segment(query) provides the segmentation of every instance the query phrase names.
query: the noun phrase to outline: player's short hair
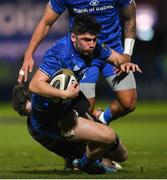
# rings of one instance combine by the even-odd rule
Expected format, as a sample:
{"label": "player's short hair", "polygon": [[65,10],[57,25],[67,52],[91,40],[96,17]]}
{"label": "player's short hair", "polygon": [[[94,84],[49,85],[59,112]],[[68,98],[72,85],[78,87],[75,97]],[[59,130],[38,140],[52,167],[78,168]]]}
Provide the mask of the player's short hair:
{"label": "player's short hair", "polygon": [[101,28],[99,24],[96,21],[95,17],[92,15],[87,14],[89,13],[82,13],[80,14],[76,14],[74,17],[74,21],[72,29],[72,31],[75,35],[79,35],[88,33],[92,35],[96,35],[99,34]]}
{"label": "player's short hair", "polygon": [[26,116],[30,114],[29,113],[26,109],[26,104],[28,101],[29,99],[29,102],[31,98],[31,94],[28,89],[28,85],[24,83],[20,83],[19,85],[19,83],[15,85],[12,92],[12,105],[14,110],[18,112],[18,114],[22,116]]}

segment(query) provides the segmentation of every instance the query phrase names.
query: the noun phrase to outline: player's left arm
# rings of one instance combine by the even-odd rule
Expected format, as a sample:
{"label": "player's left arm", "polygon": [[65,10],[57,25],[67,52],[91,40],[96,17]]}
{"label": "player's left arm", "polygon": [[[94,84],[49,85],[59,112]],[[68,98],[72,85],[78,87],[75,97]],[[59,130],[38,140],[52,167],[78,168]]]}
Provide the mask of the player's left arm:
{"label": "player's left arm", "polygon": [[122,73],[120,72],[125,72],[129,73],[130,69],[131,70],[134,72],[138,72],[142,73],[142,72],[139,66],[136,64],[130,62],[129,59],[128,59],[124,56],[126,55],[120,54],[114,50],[112,50],[111,54],[108,58],[107,61],[117,67],[117,71],[116,72],[118,75]]}
{"label": "player's left arm", "polygon": [[122,13],[124,20],[124,52],[125,56],[131,60],[131,57],[132,55],[135,42],[136,34],[136,5],[135,0],[131,0],[133,1],[127,6],[122,8]]}

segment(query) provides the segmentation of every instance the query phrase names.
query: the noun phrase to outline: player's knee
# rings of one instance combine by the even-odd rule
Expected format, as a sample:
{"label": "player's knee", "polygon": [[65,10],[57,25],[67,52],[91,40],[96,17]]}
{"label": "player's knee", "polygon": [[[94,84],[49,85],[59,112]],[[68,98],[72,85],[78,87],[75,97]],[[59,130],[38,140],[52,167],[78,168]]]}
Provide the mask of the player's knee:
{"label": "player's knee", "polygon": [[136,109],[136,105],[134,104],[126,104],[126,106],[124,106],[124,111],[127,113],[134,111]]}
{"label": "player's knee", "polygon": [[136,99],[128,99],[122,103],[122,106],[124,110],[124,112],[128,113],[134,111],[136,108]]}
{"label": "player's knee", "polygon": [[125,162],[128,158],[128,151],[124,151],[119,157],[116,158],[118,158],[117,161],[118,162]]}
{"label": "player's knee", "polygon": [[128,157],[128,151],[124,152],[124,154],[122,159],[124,160],[121,162],[126,161],[127,161]]}
{"label": "player's knee", "polygon": [[103,141],[106,145],[110,145],[115,141],[116,137],[116,136],[114,132],[111,128],[107,128],[109,129],[107,130],[103,133]]}

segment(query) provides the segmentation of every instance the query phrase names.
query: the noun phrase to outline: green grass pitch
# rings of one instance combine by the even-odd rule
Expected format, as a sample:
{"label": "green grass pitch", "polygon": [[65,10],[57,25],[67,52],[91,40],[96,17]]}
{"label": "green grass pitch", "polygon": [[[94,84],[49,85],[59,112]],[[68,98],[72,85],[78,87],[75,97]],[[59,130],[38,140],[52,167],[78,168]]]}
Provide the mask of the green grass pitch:
{"label": "green grass pitch", "polygon": [[[92,179],[126,179],[130,178],[145,179],[151,178],[152,179],[156,178],[167,179],[167,103],[139,103],[136,111],[110,124],[119,135],[127,147],[129,154],[129,158],[126,163],[122,163],[123,170],[113,174],[99,175],[88,175],[84,173],[74,172],[66,172],[62,170],[64,165],[63,159],[45,149],[31,138],[27,131],[25,118],[20,117],[12,110],[10,106],[2,106],[0,103],[0,179],[13,179],[11,178],[19,179],[34,179],[39,178],[46,179],[87,179],[85,178]],[[103,103],[99,103],[98,106],[107,106]]]}

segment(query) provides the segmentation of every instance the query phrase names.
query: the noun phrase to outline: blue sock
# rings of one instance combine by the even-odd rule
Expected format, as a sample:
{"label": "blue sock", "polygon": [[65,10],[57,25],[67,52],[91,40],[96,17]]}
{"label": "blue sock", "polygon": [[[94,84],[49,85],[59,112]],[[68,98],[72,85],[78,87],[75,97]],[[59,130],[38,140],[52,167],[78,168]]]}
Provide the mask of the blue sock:
{"label": "blue sock", "polygon": [[108,108],[106,108],[104,112],[103,117],[107,125],[108,124],[112,121],[112,119],[113,116],[111,110],[108,106]]}
{"label": "blue sock", "polygon": [[82,158],[80,159],[81,165],[82,167],[86,165],[93,164],[96,160],[89,159],[86,154],[87,153],[84,153]]}

